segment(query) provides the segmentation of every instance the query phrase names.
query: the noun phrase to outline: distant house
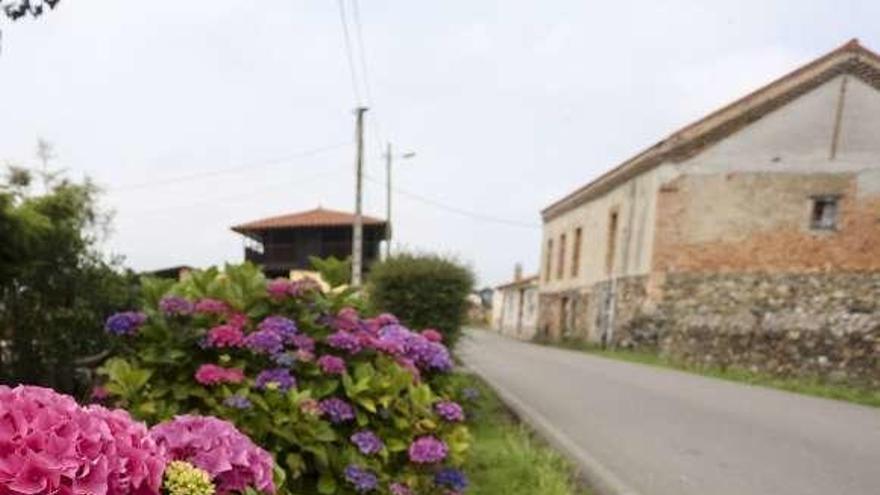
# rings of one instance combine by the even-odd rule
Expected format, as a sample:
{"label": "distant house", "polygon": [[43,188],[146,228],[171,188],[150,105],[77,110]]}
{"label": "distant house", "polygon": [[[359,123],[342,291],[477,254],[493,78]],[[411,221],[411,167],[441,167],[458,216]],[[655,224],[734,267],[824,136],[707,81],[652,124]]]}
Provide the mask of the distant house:
{"label": "distant house", "polygon": [[517,265],[513,281],[499,286],[493,291],[492,314],[492,328],[502,334],[517,338],[529,340],[535,336],[537,330],[538,314],[538,275],[523,277],[521,267]]}
{"label": "distant house", "polygon": [[[324,258],[332,256],[339,259],[346,259],[352,255],[353,224],[356,216],[351,213],[320,208],[257,220],[232,227],[233,231],[245,236],[244,258],[261,266],[268,277],[288,276],[292,270],[310,270],[309,256]],[[367,272],[371,264],[379,258],[380,244],[385,238],[387,225],[384,220],[363,215],[364,232],[363,249],[364,268]]]}
{"label": "distant house", "polygon": [[152,276],[153,277],[167,279],[178,280],[182,279],[184,275],[196,269],[187,265],[178,265],[154,270],[142,273],[142,275]]}

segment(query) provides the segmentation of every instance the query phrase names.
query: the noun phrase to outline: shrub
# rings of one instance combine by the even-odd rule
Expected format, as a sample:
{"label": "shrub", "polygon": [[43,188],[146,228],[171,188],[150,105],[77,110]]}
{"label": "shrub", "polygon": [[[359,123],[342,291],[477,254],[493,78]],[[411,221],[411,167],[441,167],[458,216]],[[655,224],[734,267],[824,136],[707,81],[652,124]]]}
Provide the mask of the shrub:
{"label": "shrub", "polygon": [[448,346],[452,347],[456,343],[467,312],[467,295],[471,292],[475,278],[469,269],[453,260],[435,255],[420,255],[404,253],[375,264],[371,268],[368,291],[370,302],[375,309],[395,314],[406,324],[416,328],[432,327],[441,331]]}
{"label": "shrub", "polygon": [[[158,422],[179,414],[195,412],[227,418],[256,442],[273,453],[276,462],[287,472],[282,493],[350,494],[374,491],[433,495],[445,494],[444,487],[435,483],[436,472],[462,464],[469,441],[468,428],[459,422],[445,420],[434,408],[449,399],[446,373],[453,365],[446,347],[401,326],[391,314],[365,319],[346,304],[351,293],[323,293],[312,280],[267,280],[255,266],[247,264],[192,273],[179,283],[148,282],[144,287],[145,307],[141,311],[111,316],[108,327],[117,336],[122,357],[114,358],[103,367],[109,399],[128,408],[141,418]],[[430,464],[410,461],[411,446],[425,444],[430,437],[438,443]]]}

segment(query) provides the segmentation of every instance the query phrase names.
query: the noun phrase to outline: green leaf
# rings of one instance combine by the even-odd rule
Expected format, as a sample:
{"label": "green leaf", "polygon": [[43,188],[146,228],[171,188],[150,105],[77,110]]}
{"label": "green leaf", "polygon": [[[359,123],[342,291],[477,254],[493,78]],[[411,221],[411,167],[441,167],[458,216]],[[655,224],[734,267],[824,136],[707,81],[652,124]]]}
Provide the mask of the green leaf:
{"label": "green leaf", "polygon": [[327,472],[323,472],[320,476],[318,484],[318,491],[320,494],[327,495],[334,494],[337,488],[335,479],[331,474]]}

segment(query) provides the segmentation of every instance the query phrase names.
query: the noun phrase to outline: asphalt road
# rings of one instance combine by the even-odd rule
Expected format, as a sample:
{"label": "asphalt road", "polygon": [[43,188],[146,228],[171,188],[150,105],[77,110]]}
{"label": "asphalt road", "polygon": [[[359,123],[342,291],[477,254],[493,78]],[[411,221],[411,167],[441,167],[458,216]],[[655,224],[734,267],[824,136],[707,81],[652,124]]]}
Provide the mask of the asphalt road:
{"label": "asphalt road", "polygon": [[690,374],[515,341],[485,331],[470,331],[459,349],[465,363],[503,393],[529,421],[584,467],[595,482],[598,476],[608,492],[650,495],[880,495],[880,410],[841,402],[814,398],[758,387],[752,387]]}

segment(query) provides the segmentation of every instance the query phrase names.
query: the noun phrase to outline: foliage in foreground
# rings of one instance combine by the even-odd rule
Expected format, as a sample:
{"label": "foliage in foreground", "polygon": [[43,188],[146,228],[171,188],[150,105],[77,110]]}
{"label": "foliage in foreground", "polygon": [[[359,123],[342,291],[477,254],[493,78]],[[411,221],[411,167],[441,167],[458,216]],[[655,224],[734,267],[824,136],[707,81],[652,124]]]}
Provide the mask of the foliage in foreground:
{"label": "foliage in foreground", "polygon": [[402,253],[373,265],[368,279],[368,291],[371,305],[378,310],[393,313],[408,325],[418,328],[433,327],[443,333],[445,342],[451,347],[457,342],[467,311],[467,297],[474,285],[474,276],[471,270],[453,260],[436,255],[422,255]]}
{"label": "foliage in foreground", "polygon": [[460,386],[468,398],[465,402],[469,425],[474,439],[472,448],[465,469],[471,480],[471,495],[516,494],[571,495],[584,492],[578,489],[571,465],[557,453],[534,438],[530,431],[515,419],[488,386],[473,376],[459,376]]}
{"label": "foliage in foreground", "polygon": [[133,304],[137,294],[134,274],[122,272],[116,264],[104,259],[96,249],[97,237],[104,227],[104,220],[97,209],[95,187],[89,183],[73,183],[62,179],[45,177],[42,185],[46,192],[34,194],[31,173],[23,169],[11,168],[0,184],[0,339],[8,343],[0,355],[0,382],[40,384],[70,393],[82,392],[75,370],[77,360],[100,353],[108,348],[109,342],[100,327],[107,314]]}
{"label": "foliage in foreground", "polygon": [[227,418],[274,455],[276,461],[286,472],[286,493],[376,493],[397,495],[446,494],[461,475],[455,468],[464,462],[470,436],[445,375],[452,367],[451,357],[436,332],[414,333],[398,324],[391,314],[363,320],[348,304],[350,293],[323,293],[312,280],[267,282],[257,267],[248,264],[198,272],[173,285],[153,280],[144,287],[145,305],[141,311],[116,314],[107,321],[107,330],[118,336],[122,357],[113,359],[104,366],[110,400],[151,423],[179,414],[195,412]]}

